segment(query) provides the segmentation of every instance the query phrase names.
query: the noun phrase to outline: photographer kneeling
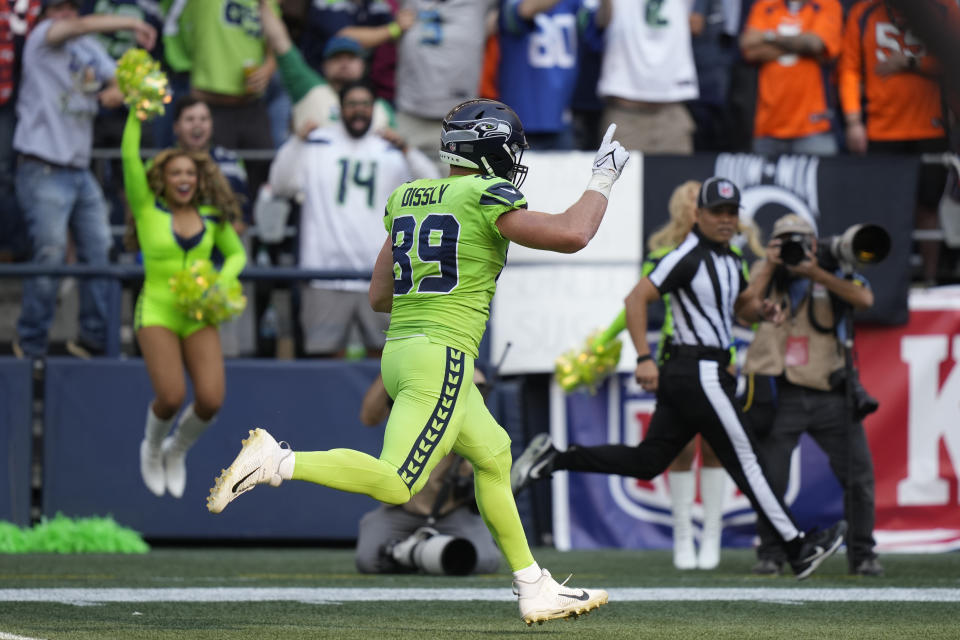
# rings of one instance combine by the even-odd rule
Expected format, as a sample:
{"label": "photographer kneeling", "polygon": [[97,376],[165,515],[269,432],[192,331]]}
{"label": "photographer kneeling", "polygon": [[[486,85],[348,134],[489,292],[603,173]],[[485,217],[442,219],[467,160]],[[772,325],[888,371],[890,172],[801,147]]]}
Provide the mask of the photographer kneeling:
{"label": "photographer kneeling", "polygon": [[[765,260],[755,264],[752,279],[761,287],[766,286],[765,305],[775,305],[780,310],[774,321],[760,322],[747,353],[744,371],[748,376],[748,388],[743,407],[745,423],[757,441],[757,449],[773,490],[784,495],[789,477],[791,456],[803,432],[809,433],[827,455],[833,472],[844,489],[845,517],[849,525],[846,542],[850,574],[882,576],[883,570],[874,551],[874,478],[872,461],[861,419],[878,407],[861,385],[854,369],[846,367],[844,340],[846,314],[873,306],[874,297],[866,280],[826,246],[819,259],[816,232],[806,220],[793,213],[776,220]],[[784,560],[775,533],[758,520],[757,529],[761,540],[754,574],[779,574]],[[846,378],[849,369],[852,402],[847,399]],[[839,262],[845,269],[831,268]]]}
{"label": "photographer kneeling", "polygon": [[[473,469],[469,462],[451,452],[436,465],[423,489],[402,505],[382,505],[364,515],[360,521],[355,559],[357,568],[362,573],[400,573],[421,572],[440,575],[465,575],[473,573],[494,573],[499,567],[501,554],[477,510],[474,497]],[[393,403],[385,389],[382,379],[379,375],[366,392],[360,414],[361,422],[368,426],[375,426],[386,420]],[[473,381],[485,398],[487,385],[483,374],[477,367]]]}

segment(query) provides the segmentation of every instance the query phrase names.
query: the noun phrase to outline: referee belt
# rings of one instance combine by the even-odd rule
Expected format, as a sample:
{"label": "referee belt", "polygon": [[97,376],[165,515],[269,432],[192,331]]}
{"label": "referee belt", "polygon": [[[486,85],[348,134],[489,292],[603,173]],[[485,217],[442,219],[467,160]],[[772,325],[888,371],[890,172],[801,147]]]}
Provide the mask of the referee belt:
{"label": "referee belt", "polygon": [[713,347],[686,345],[666,345],[665,354],[668,360],[675,359],[709,360],[715,361],[724,366],[728,365],[730,361],[730,350]]}

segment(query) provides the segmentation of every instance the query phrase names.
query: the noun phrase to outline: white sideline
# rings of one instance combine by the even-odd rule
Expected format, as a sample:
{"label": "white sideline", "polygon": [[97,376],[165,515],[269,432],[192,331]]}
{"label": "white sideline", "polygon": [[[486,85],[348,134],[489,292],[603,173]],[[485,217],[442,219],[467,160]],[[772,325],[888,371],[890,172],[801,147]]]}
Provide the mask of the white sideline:
{"label": "white sideline", "polygon": [[[515,597],[508,588],[342,588],[224,587],[220,588],[101,588],[0,589],[0,602],[51,602],[81,606],[102,603],[135,602],[225,602],[288,601],[321,604],[367,601],[513,601]],[[608,590],[611,602],[715,601],[814,602],[960,602],[960,589],[940,588],[851,588],[847,589],[779,588],[614,588]],[[7,640],[1,631],[0,640]],[[12,635],[9,640],[20,640]]]}
{"label": "white sideline", "polygon": [[7,633],[0,631],[0,640],[40,640],[42,639],[12,634]]}

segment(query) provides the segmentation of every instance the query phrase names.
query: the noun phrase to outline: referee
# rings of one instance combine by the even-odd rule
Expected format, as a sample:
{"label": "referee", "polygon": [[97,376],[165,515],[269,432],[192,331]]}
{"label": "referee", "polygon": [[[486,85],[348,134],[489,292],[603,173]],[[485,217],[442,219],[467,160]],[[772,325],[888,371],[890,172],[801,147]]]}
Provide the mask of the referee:
{"label": "referee", "polygon": [[[759,291],[748,286],[741,270],[741,258],[729,249],[729,241],[737,231],[740,202],[739,189],[729,180],[715,176],[704,181],[698,196],[696,223],[686,238],[634,287],[625,300],[627,327],[638,354],[635,378],[645,390],[657,393],[657,404],[646,435],[638,446],[616,445],[573,447],[564,452],[555,450],[547,437],[536,438],[516,463],[516,491],[528,482],[558,470],[598,472],[649,479],[659,476],[696,433],[700,433],[715,451],[722,464],[758,514],[779,535],[797,579],[805,578],[840,546],[846,529],[845,521],[808,536],[800,531],[782,500],[771,489],[755,453],[754,444],[744,428],[734,394],[737,380],[728,371],[734,314],[749,322],[765,319],[779,322],[780,310],[763,301]],[[647,339],[647,305],[668,293],[675,325],[671,342],[666,345],[662,370],[651,356]]]}

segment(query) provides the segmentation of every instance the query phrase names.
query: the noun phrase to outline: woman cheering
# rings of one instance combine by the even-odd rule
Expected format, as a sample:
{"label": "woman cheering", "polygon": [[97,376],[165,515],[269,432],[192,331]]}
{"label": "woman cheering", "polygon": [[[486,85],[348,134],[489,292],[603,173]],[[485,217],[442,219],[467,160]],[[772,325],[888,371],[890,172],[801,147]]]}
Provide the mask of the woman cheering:
{"label": "woman cheering", "polygon": [[[155,396],[148,408],[144,438],[140,447],[141,474],[149,491],[161,497],[165,490],[178,499],[183,495],[186,482],[185,453],[211,423],[223,403],[225,391],[225,373],[216,317],[199,311],[185,312],[170,284],[173,277],[201,261],[209,260],[215,246],[225,259],[213,286],[203,294],[229,290],[247,261],[243,245],[230,222],[240,216],[239,202],[210,156],[177,149],[164,150],[155,157],[148,171],[140,158],[141,121],[132,109],[122,137],[122,157],[125,189],[136,230],[136,239],[142,252],[145,275],[144,285],[136,304],[134,326]],[[186,397],[184,364],[193,384],[194,400],[182,414],[172,434],[171,426]]]}

